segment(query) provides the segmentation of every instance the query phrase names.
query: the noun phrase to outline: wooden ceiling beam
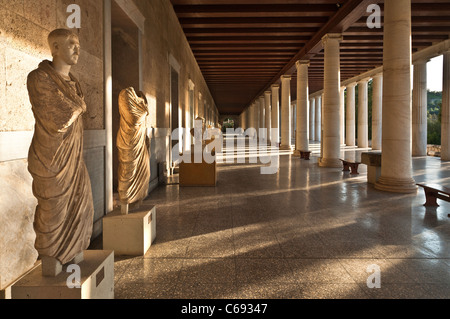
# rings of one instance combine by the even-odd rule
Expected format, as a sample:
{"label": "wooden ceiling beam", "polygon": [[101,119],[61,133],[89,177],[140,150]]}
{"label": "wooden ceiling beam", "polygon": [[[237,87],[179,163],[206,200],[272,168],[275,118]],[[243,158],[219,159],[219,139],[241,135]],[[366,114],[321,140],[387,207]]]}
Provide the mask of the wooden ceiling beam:
{"label": "wooden ceiling beam", "polygon": [[216,4],[214,5],[174,5],[174,8],[177,14],[200,13],[205,13],[209,14],[216,13],[231,13],[234,15],[240,13],[252,13],[256,12],[267,13],[275,13],[279,12],[282,13],[291,12],[302,13],[306,12],[313,13],[311,12],[320,13],[325,12],[332,13],[337,11],[338,7],[334,4],[259,4],[253,5],[249,4],[229,5],[220,5]]}

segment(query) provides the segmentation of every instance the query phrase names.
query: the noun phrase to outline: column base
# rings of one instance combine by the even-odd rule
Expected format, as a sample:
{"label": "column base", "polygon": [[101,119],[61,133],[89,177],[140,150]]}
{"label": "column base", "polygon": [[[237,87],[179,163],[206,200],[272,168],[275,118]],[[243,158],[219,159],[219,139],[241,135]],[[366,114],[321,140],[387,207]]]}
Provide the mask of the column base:
{"label": "column base", "polygon": [[320,167],[336,168],[340,168],[342,167],[342,163],[340,159],[336,158],[320,158],[318,163]]}
{"label": "column base", "polygon": [[293,151],[293,147],[289,145],[281,145],[280,148],[280,150],[284,150]]}
{"label": "column base", "polygon": [[375,184],[375,189],[382,191],[396,193],[406,193],[404,194],[412,193],[416,193],[418,190],[418,188],[414,180],[415,179],[398,179],[386,177],[380,177]]}

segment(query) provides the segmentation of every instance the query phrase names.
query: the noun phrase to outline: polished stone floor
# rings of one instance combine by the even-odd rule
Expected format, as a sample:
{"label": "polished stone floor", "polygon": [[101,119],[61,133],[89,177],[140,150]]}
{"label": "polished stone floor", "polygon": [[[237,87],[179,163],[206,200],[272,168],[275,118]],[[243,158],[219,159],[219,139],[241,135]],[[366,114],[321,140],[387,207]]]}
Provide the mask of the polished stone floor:
{"label": "polished stone floor", "polygon": [[[280,167],[277,174],[261,175],[261,164],[219,164],[217,188],[180,188],[176,185],[162,186],[150,194],[147,203],[157,206],[157,239],[144,257],[115,257],[115,299],[347,299],[450,298],[450,203],[441,201],[439,208],[424,208],[425,197],[422,188],[415,194],[394,194],[378,191],[367,183],[367,167],[360,165],[360,175],[352,176],[338,169],[317,167],[318,145],[310,145],[314,151],[311,161],[301,160],[290,155],[280,155]],[[450,186],[450,163],[442,163],[438,157],[413,158],[415,182],[432,182]],[[369,273],[368,268],[375,265],[380,269],[381,288],[369,288],[367,283],[375,283],[373,268]],[[358,157],[362,151],[344,147],[342,156]]]}

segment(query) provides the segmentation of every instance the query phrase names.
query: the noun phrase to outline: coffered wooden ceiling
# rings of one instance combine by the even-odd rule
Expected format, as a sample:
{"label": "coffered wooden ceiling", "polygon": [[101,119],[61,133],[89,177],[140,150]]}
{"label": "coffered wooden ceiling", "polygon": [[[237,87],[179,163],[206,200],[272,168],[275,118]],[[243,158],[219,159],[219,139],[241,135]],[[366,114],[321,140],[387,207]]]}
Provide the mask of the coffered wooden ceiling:
{"label": "coffered wooden ceiling", "polygon": [[[292,99],[296,100],[296,76],[295,61],[308,58],[311,62],[309,73],[310,93],[323,89],[323,68],[324,58],[321,38],[328,33],[343,33],[344,40],[341,45],[341,79],[345,80],[382,65],[383,55],[383,29],[368,29],[367,19],[371,13],[366,11],[370,4],[379,4],[383,11],[385,1],[366,0],[178,0],[171,0],[175,11],[221,114],[240,114],[250,103],[261,95],[284,74],[292,74]],[[450,32],[450,0],[412,0],[412,39],[414,52],[449,38]]]}

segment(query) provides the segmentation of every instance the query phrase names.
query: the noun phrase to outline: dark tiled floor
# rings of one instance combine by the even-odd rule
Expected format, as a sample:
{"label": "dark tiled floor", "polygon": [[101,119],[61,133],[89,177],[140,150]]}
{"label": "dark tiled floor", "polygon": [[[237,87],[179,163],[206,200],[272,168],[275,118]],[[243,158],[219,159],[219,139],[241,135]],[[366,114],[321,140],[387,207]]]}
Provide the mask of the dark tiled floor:
{"label": "dark tiled floor", "polygon": [[[385,193],[376,190],[367,183],[366,166],[362,164],[359,176],[350,176],[338,169],[318,168],[316,156],[309,162],[283,154],[280,158],[280,171],[273,175],[260,175],[260,165],[219,165],[219,182],[216,188],[180,188],[175,185],[160,187],[149,195],[148,203],[157,206],[157,239],[144,257],[115,257],[115,298],[120,299],[275,299],[450,298],[450,217],[450,203],[442,202],[439,208],[424,208],[425,197],[422,190],[410,195]],[[416,182],[437,182],[450,186],[450,163],[441,163],[440,159],[427,157],[413,159]],[[368,266],[377,265],[381,272],[381,289],[369,289],[367,283],[372,272],[368,272]],[[349,149],[347,155],[355,154],[354,150]]]}

